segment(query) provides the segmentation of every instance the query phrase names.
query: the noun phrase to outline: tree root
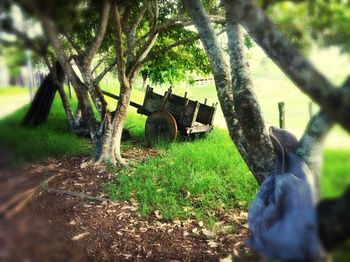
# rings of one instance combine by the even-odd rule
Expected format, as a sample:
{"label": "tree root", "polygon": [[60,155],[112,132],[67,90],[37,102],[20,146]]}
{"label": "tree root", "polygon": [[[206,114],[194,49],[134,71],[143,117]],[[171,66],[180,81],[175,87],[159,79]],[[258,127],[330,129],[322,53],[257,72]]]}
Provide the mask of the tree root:
{"label": "tree root", "polygon": [[45,191],[49,193],[54,193],[58,194],[71,196],[76,197],[93,201],[101,201],[99,202],[106,201],[111,201],[110,199],[103,197],[99,197],[91,196],[78,192],[74,192],[66,190],[58,189],[50,187],[46,188],[45,187]]}

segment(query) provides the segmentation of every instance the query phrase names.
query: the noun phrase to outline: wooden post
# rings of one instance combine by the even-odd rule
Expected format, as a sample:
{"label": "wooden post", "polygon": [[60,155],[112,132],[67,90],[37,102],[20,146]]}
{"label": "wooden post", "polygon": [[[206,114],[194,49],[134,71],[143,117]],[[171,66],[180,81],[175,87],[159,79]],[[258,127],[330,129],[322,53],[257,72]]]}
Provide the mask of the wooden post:
{"label": "wooden post", "polygon": [[281,129],[284,129],[285,127],[285,104],[284,102],[280,102],[278,103],[279,115],[279,125]]}
{"label": "wooden post", "polygon": [[309,101],[308,106],[309,110],[309,114],[310,120],[313,116],[313,105],[312,101]]}

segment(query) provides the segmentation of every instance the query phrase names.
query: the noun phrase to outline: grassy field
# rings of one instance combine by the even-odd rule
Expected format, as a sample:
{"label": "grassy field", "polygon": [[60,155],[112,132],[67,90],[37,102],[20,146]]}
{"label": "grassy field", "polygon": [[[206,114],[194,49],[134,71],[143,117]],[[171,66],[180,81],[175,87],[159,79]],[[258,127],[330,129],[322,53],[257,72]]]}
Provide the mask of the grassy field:
{"label": "grassy field", "polygon": [[29,106],[25,106],[7,117],[1,120],[0,125],[0,144],[9,150],[9,154],[14,154],[14,164],[19,164],[23,162],[31,161],[44,160],[50,158],[79,155],[84,154],[89,154],[91,148],[88,141],[69,132],[69,128],[67,123],[66,118],[59,99],[55,99],[47,122],[43,125],[37,128],[25,127],[21,126],[21,122]]}
{"label": "grassy field", "polygon": [[[167,146],[167,150],[159,157],[150,159],[147,162],[123,171],[116,182],[107,186],[106,189],[114,198],[125,199],[136,196],[142,205],[142,213],[146,215],[157,209],[163,211],[168,218],[176,216],[189,216],[188,212],[183,210],[183,206],[198,206],[198,216],[203,216],[210,205],[217,202],[212,198],[220,199],[214,209],[222,204],[228,208],[239,206],[247,206],[256,192],[257,186],[254,180],[245,166],[224,129],[217,128],[207,138],[194,141],[183,141]],[[27,109],[27,105],[0,121],[0,144],[14,151],[16,161],[28,161],[43,160],[47,158],[78,155],[87,155],[91,153],[91,148],[87,139],[76,136],[70,133],[59,97],[56,98],[47,122],[39,128],[25,128],[19,125]],[[325,151],[325,166],[322,181],[323,195],[329,197],[340,194],[350,182],[350,178],[347,174],[350,170],[350,150],[344,149],[329,149]],[[135,109],[130,108],[126,126],[135,140],[143,141],[145,117],[137,114]],[[135,90],[133,100],[138,101],[142,100],[143,94]],[[179,201],[172,210],[166,211],[169,202]],[[209,194],[199,201],[198,197],[207,193]],[[110,100],[111,108],[115,105],[116,101]],[[155,198],[150,197],[156,192],[159,197]],[[2,91],[8,94],[12,91],[3,89]],[[17,95],[18,90],[13,88],[13,92]],[[209,188],[204,185],[208,184]]]}
{"label": "grassy field", "polygon": [[29,93],[27,88],[17,87],[13,87],[9,88],[0,88],[0,119],[1,119],[5,116],[13,112],[15,109],[20,107],[29,102]]}
{"label": "grassy field", "polygon": [[[141,215],[146,217],[157,211],[166,219],[172,220],[178,218],[193,218],[203,221],[210,227],[226,213],[238,208],[246,209],[258,190],[258,186],[236,150],[225,129],[217,128],[205,138],[192,141],[179,141],[161,148],[159,156],[149,158],[146,162],[127,167],[118,173],[114,181],[105,185],[105,191],[112,199],[125,200],[138,203]],[[39,128],[25,128],[19,125],[27,109],[27,105],[4,119],[0,120],[0,144],[14,153],[16,163],[21,162],[44,160],[48,158],[60,158],[64,156],[89,155],[91,150],[88,140],[70,133],[59,98],[56,96],[48,121]],[[350,149],[325,149],[325,163],[322,175],[322,197],[332,197],[340,195],[350,183]],[[136,114],[135,109],[130,109],[126,124],[130,131],[133,139],[138,141],[144,141],[144,130],[145,117]],[[136,91],[133,98],[136,102],[142,100],[142,93]],[[343,255],[346,251],[339,255],[339,261],[346,261]],[[111,106],[115,105],[115,101],[110,100]],[[11,93],[10,89],[2,92]],[[144,143],[140,142],[139,146],[143,147]],[[125,142],[124,147],[130,146]],[[115,172],[111,166],[110,171]]]}
{"label": "grassy field", "polygon": [[[105,186],[106,193],[114,199],[130,200],[139,204],[140,213],[145,217],[158,210],[165,219],[185,218],[192,217],[212,225],[215,220],[220,219],[221,214],[236,208],[247,208],[259,188],[234,147],[225,129],[225,123],[222,113],[218,110],[215,123],[217,128],[204,139],[192,141],[180,141],[162,148],[160,156],[149,158],[146,162],[124,168],[113,181]],[[90,155],[91,149],[88,140],[70,133],[60,101],[56,98],[47,123],[36,129],[20,127],[20,122],[27,108],[22,108],[6,118],[0,120],[0,144],[14,152],[16,162],[36,161],[54,157],[81,155]],[[256,91],[267,125],[278,125],[278,116],[277,103],[283,101],[286,105],[286,128],[298,136],[301,135],[310,116],[308,107],[309,99],[298,90],[262,53],[257,47],[248,52],[250,59],[250,66]],[[335,127],[326,142],[325,159],[321,182],[323,198],[339,196],[350,183],[350,139],[348,134],[339,127]],[[321,50],[313,50],[311,58],[320,70],[326,74],[334,84],[341,84],[350,70],[350,60],[341,56],[335,48],[326,52]],[[194,100],[203,101],[208,97],[208,103],[218,102],[213,82],[202,85],[188,86],[184,84],[174,85],[174,93],[181,95],[188,91],[188,96]],[[145,117],[137,114],[135,109],[130,108],[126,125],[134,140],[144,141],[144,130]],[[28,99],[26,90],[18,88],[10,89],[0,89],[0,106],[4,108],[11,99]],[[103,83],[103,89],[116,93],[118,88],[111,81]],[[136,88],[133,93],[132,100],[142,104],[143,94]],[[155,86],[156,93],[164,93],[166,87]],[[111,110],[115,109],[116,101],[108,98]],[[332,66],[328,65],[332,58]],[[314,105],[314,113],[318,109]],[[141,142],[139,146],[145,145]],[[130,145],[125,143],[125,147]]]}

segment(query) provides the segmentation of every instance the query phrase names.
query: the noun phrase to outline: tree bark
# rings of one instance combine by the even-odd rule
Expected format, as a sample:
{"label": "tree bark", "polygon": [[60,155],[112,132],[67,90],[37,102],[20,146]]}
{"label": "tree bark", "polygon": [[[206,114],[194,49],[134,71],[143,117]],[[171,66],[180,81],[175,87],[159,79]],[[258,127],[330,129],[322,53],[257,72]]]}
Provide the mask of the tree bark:
{"label": "tree bark", "polygon": [[[197,0],[185,0],[185,6],[195,25],[207,54],[212,68],[218,96],[231,138],[235,144],[239,152],[252,172],[258,182],[261,183],[270,173],[274,166],[274,155],[271,143],[264,126],[263,120],[260,114],[258,105],[251,89],[251,83],[249,79],[243,57],[238,54],[242,51],[241,41],[238,37],[238,32],[231,29],[228,36],[234,41],[229,48],[234,48],[236,52],[231,52],[231,68],[227,61],[210,21],[201,3]],[[251,122],[253,120],[254,125],[260,126],[253,126]],[[254,147],[258,145],[258,149]]]}
{"label": "tree bark", "polygon": [[120,90],[120,98],[118,102],[117,108],[114,114],[115,114],[113,118],[109,115],[105,118],[105,125],[104,136],[102,142],[102,148],[101,153],[98,159],[98,162],[108,162],[114,165],[118,164],[125,164],[125,160],[121,157],[121,141],[123,128],[127,113],[127,111],[130,101],[131,92],[131,88],[128,84],[127,86],[121,85]]}
{"label": "tree bark", "polygon": [[347,113],[350,111],[350,90],[340,90],[334,87],[301,53],[292,43],[277,30],[273,24],[267,17],[262,10],[255,5],[253,0],[248,0],[244,1],[238,0],[225,0],[226,8],[230,10],[234,16],[235,20],[243,26],[254,40],[258,43],[267,54],[296,85],[301,91],[305,93],[322,107],[328,114],[342,125],[346,129],[350,132],[350,114]]}
{"label": "tree bark", "polygon": [[262,181],[270,175],[274,169],[275,163],[275,158],[273,146],[266,129],[265,126],[260,107],[253,89],[253,84],[249,73],[247,61],[244,55],[244,46],[240,30],[240,26],[236,23],[231,12],[226,10],[228,44],[230,59],[232,82],[232,87],[234,95],[234,103],[236,114],[250,153],[254,163],[253,170],[256,176]]}

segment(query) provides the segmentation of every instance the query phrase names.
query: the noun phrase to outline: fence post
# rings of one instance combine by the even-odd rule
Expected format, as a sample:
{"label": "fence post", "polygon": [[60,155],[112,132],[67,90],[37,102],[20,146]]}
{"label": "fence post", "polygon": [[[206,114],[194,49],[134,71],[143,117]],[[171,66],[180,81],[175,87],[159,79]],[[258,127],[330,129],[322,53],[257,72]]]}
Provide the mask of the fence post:
{"label": "fence post", "polygon": [[279,115],[279,125],[281,129],[284,129],[285,127],[285,104],[284,102],[280,102],[278,103]]}

